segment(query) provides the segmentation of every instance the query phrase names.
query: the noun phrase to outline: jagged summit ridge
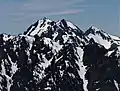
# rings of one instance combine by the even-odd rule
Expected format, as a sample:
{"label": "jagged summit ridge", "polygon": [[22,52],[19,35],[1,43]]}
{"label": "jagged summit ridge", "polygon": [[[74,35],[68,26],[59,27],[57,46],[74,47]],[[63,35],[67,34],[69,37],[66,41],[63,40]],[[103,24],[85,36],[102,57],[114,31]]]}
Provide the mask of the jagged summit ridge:
{"label": "jagged summit ridge", "polygon": [[47,18],[45,18],[40,20],[39,20],[35,23],[30,26],[24,34],[27,35],[32,35],[33,36],[37,34],[40,36],[42,32],[44,32],[48,30],[50,29],[48,28],[55,28],[53,29],[55,32],[56,28],[66,29],[70,28],[75,31],[75,30],[78,31],[82,32],[78,27],[69,21],[67,21],[64,19],[56,21],[53,21]]}
{"label": "jagged summit ridge", "polygon": [[49,19],[45,18],[40,20],[33,24],[22,34],[15,36],[4,34],[0,34],[0,90],[3,91],[60,91],[119,91],[120,87],[119,88],[120,82],[119,78],[120,70],[120,38],[107,33],[100,29],[98,29],[92,26],[85,33],[81,30],[74,24],[64,19],[57,21],[53,21]]}

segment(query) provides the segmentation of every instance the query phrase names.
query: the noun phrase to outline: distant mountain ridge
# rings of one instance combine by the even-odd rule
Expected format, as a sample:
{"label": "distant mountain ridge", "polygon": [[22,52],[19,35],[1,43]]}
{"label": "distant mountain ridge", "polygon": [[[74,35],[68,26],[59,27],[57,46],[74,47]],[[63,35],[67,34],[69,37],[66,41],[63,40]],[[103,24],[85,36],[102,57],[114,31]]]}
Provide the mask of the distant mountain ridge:
{"label": "distant mountain ridge", "polygon": [[0,91],[120,91],[120,78],[119,80],[120,74],[120,37],[115,36],[107,33],[102,30],[92,26],[86,31],[84,33],[81,29],[71,22],[64,19],[57,21],[53,21],[47,18],[44,18],[31,25],[25,32],[16,36],[5,34],[0,34]]}

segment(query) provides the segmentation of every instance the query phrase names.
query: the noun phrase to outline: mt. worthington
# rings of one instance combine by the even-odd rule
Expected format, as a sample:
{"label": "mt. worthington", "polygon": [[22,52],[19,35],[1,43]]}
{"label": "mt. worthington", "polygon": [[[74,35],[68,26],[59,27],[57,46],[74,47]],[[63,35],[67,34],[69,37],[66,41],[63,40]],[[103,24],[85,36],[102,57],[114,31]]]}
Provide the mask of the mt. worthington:
{"label": "mt. worthington", "polygon": [[120,91],[120,37],[109,34],[98,28],[91,26],[88,30],[84,32],[79,28],[71,22],[64,19],[58,21],[54,21],[44,18],[31,25],[24,33],[15,36],[7,34],[0,34],[0,91]]}

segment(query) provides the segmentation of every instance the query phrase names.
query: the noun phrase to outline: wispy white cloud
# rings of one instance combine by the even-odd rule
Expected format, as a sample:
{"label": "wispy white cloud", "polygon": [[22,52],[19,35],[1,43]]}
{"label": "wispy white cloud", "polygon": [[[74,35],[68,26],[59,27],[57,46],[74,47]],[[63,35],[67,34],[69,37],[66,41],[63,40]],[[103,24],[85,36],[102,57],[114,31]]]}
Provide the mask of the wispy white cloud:
{"label": "wispy white cloud", "polygon": [[39,0],[31,0],[22,4],[18,11],[12,12],[11,11],[10,16],[14,17],[14,20],[22,20],[32,18],[38,17],[42,17],[57,16],[64,15],[73,14],[77,14],[81,12],[85,12],[84,11],[83,7],[82,9],[80,8],[73,8],[70,6],[74,5],[75,2],[81,2],[85,0],[73,0],[75,1],[71,0],[60,0],[62,1],[58,0],[51,0],[51,2],[49,2],[46,0],[43,1]]}
{"label": "wispy white cloud", "polygon": [[54,12],[42,13],[31,14],[27,15],[30,17],[41,16],[52,16],[61,15],[72,14],[76,14],[82,12],[84,12],[84,9],[78,9],[80,10],[75,9],[74,10],[70,10],[60,11]]}
{"label": "wispy white cloud", "polygon": [[84,12],[84,9],[80,9],[78,10],[70,10],[59,12],[54,13],[51,15],[56,15],[69,14],[76,14],[82,12]]}
{"label": "wispy white cloud", "polygon": [[18,22],[19,21],[23,21],[23,19],[28,19],[38,17],[46,17],[55,16],[59,16],[70,15],[68,14],[72,15],[70,14],[76,14],[84,12],[84,9],[78,9],[80,10],[75,9],[71,10],[73,9],[69,10],[67,10],[54,12],[42,13],[40,12],[27,14],[21,13],[17,13],[11,14],[16,17],[17,15],[17,17],[20,16],[20,17],[23,16],[23,18],[14,18],[14,21]]}
{"label": "wispy white cloud", "polygon": [[[68,15],[70,15],[75,16],[80,13],[85,11],[83,10],[85,9],[78,8],[74,8],[72,7],[75,3],[83,1],[84,0],[48,0],[50,1],[46,0],[22,0],[22,3],[21,1],[17,2],[18,0],[16,2],[12,1],[9,3],[6,2],[3,4],[0,3],[0,11],[2,11],[2,13],[0,15],[2,23],[0,26],[0,27],[7,28],[3,30],[9,30],[7,29],[21,31],[25,28],[27,27],[25,26],[29,26],[30,23],[35,21],[44,17],[47,17],[52,19],[56,19],[65,18],[65,20]],[[9,27],[5,27],[5,25],[9,25]],[[3,16],[4,18],[4,19],[2,18]],[[20,27],[21,26],[23,27]]]}
{"label": "wispy white cloud", "polygon": [[25,3],[21,6],[21,10],[26,11],[35,11],[40,10],[38,11],[43,10],[47,10],[51,11],[58,10],[62,10],[66,9],[71,8],[72,4],[73,6],[74,4],[80,2],[78,3],[85,1],[83,0],[73,0],[75,1],[71,0],[50,0],[52,1],[44,0],[31,0]]}

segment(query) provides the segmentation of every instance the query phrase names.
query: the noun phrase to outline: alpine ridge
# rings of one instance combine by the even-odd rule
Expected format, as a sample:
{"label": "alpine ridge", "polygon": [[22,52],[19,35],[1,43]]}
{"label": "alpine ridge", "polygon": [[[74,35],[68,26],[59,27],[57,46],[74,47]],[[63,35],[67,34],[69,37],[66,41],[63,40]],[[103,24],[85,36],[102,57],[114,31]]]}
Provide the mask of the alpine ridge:
{"label": "alpine ridge", "polygon": [[120,91],[120,37],[109,34],[98,28],[91,26],[87,31],[83,31],[73,23],[69,21],[64,19],[56,21],[53,21],[47,18],[42,18],[44,19],[39,20],[35,23],[34,23],[23,33],[15,36],[7,34],[0,34],[0,91]]}

